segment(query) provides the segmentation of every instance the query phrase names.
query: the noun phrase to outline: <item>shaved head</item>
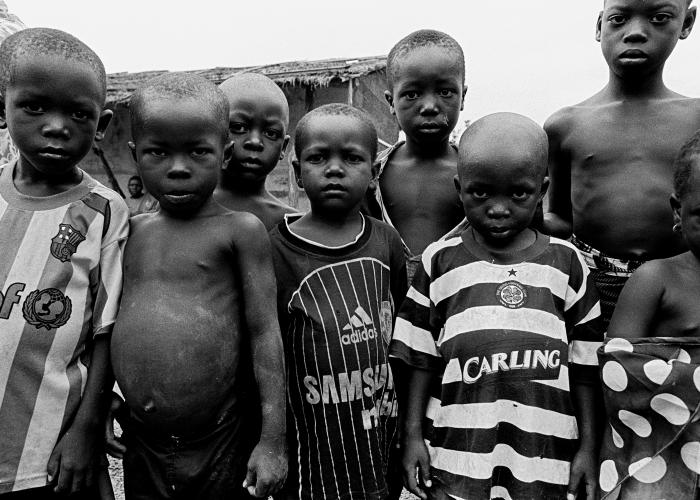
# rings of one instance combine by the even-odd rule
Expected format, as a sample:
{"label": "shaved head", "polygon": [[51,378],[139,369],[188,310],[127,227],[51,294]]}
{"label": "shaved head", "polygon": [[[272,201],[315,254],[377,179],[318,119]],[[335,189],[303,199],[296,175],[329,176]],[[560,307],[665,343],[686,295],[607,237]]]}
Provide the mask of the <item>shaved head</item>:
{"label": "shaved head", "polygon": [[513,113],[495,113],[481,118],[468,127],[462,135],[459,145],[459,155],[458,166],[460,179],[465,172],[469,165],[476,162],[483,163],[489,163],[492,159],[505,156],[523,158],[538,168],[537,175],[546,176],[548,153],[548,141],[545,131],[534,121],[524,116]]}
{"label": "shaved head", "polygon": [[275,82],[267,76],[257,73],[239,73],[229,78],[220,84],[219,88],[225,95],[232,110],[236,99],[244,97],[259,100],[263,100],[269,103],[275,103],[280,106],[284,116],[285,126],[287,128],[289,121],[289,108],[287,100],[283,92]]}

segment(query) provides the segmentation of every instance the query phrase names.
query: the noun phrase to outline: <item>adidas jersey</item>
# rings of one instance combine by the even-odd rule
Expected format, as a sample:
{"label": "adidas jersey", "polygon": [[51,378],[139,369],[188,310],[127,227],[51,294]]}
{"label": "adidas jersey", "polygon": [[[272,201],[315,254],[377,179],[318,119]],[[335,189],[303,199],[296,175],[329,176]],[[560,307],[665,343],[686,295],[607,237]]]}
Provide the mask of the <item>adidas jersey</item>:
{"label": "adidas jersey", "polygon": [[367,217],[363,219],[363,229],[355,242],[339,248],[325,247],[293,235],[288,224],[298,216],[290,216],[270,232],[278,287],[279,314],[286,355],[290,422],[288,434],[290,457],[288,489],[304,499],[382,499],[387,494],[386,475],[389,450],[396,431],[396,407],[393,381],[388,362],[388,351],[393,325],[394,301],[402,299],[406,287],[405,266],[400,238],[396,232],[385,224]]}
{"label": "adidas jersey", "polygon": [[0,167],[0,493],[45,486],[48,459],[58,439],[77,410],[86,381],[88,360],[83,355],[88,341],[94,336],[110,332],[117,312],[122,282],[122,252],[128,231],[128,209],[119,196],[84,173],[80,184],[63,193],[41,198],[26,196],[17,191],[12,180],[15,163]]}
{"label": "adidas jersey", "polygon": [[565,499],[571,461],[578,448],[578,429],[570,388],[570,376],[585,377],[593,384],[597,379],[596,349],[603,341],[598,299],[581,256],[570,243],[537,233],[536,243],[513,257],[510,265],[491,264],[468,228],[458,235],[431,244],[424,253],[422,263],[398,316],[390,352],[411,366],[436,372],[439,376],[427,409],[427,429],[432,475],[452,498],[510,498]]}

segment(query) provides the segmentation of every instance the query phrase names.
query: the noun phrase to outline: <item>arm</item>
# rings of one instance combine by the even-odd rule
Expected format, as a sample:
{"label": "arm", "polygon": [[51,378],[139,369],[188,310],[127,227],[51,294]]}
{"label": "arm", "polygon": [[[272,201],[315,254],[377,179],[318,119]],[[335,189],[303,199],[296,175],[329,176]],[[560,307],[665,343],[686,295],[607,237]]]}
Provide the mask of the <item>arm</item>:
{"label": "arm", "polygon": [[252,496],[265,497],[275,492],[283,485],[287,471],[286,440],[286,405],[285,373],[282,342],[276,310],[276,286],[269,239],[262,223],[251,215],[246,214],[241,220],[236,235],[238,263],[241,275],[245,318],[250,336],[251,353],[254,371],[259,391],[262,413],[261,437],[248,462],[248,472],[244,485]]}
{"label": "arm", "polygon": [[47,470],[50,482],[55,482],[54,492],[62,494],[73,494],[91,486],[94,479],[93,465],[97,463],[102,425],[105,417],[105,394],[109,380],[109,335],[99,335],[92,344],[91,357],[85,389],[75,417],[64,434],[57,443],[49,459]]}
{"label": "arm", "polygon": [[427,495],[421,486],[431,488],[430,473],[430,461],[428,451],[423,438],[422,427],[429,397],[429,391],[433,375],[430,371],[411,367],[407,367],[402,370],[405,375],[404,379],[397,378],[397,388],[400,394],[407,394],[406,400],[400,401],[399,408],[403,425],[403,450],[402,465],[405,485],[408,490],[422,499],[426,499]]}
{"label": "arm", "polygon": [[600,389],[599,385],[592,385],[578,380],[574,378],[571,382],[573,401],[577,411],[577,420],[579,431],[579,448],[572,461],[567,496],[567,500],[576,496],[582,482],[584,484],[587,500],[594,500],[597,486],[597,462],[599,442],[599,424],[601,419],[597,418],[598,408],[598,402],[601,401]]}
{"label": "arm", "polygon": [[663,292],[659,263],[653,261],[640,267],[632,276],[626,284],[621,293],[608,329],[608,337],[638,338],[652,336],[652,323],[660,302]]}
{"label": "arm", "polygon": [[564,126],[563,111],[560,111],[548,119],[544,126],[549,142],[549,156],[548,167],[550,183],[548,193],[548,212],[543,215],[543,231],[551,235],[566,239],[572,234],[571,174],[571,159],[569,153],[563,150],[561,143],[562,131]]}

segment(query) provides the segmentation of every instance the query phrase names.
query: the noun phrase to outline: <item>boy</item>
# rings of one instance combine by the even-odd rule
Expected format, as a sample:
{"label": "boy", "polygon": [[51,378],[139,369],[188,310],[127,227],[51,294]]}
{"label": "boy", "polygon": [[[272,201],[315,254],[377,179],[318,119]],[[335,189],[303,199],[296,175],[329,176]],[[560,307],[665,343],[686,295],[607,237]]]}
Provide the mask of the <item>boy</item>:
{"label": "boy", "polygon": [[295,133],[295,152],[298,159],[293,164],[299,185],[304,188],[312,209],[304,215],[290,215],[271,232],[278,287],[278,307],[284,338],[288,370],[288,397],[295,431],[289,432],[290,474],[285,498],[320,499],[333,498],[386,499],[389,489],[396,499],[401,490],[393,491],[386,477],[395,429],[396,410],[392,375],[388,363],[388,347],[392,332],[394,306],[402,301],[406,287],[405,267],[400,239],[396,231],[383,223],[362,215],[359,211],[367,189],[374,183],[372,165],[376,154],[377,133],[369,118],[358,109],[342,104],[329,104],[315,109],[300,120]]}
{"label": "boy", "polygon": [[[594,387],[597,375],[595,350],[603,341],[598,301],[583,260],[570,243],[543,235],[528,227],[546,188],[547,139],[544,131],[528,118],[503,112],[480,119],[467,129],[460,142],[458,190],[469,225],[462,233],[431,244],[424,253],[421,265],[398,316],[390,353],[408,365],[407,378],[397,381],[406,387],[403,466],[406,487],[423,498],[517,498],[560,499],[576,493],[583,482],[588,500],[594,498],[596,483],[596,435]],[[421,427],[426,410],[433,429],[424,434]],[[429,440],[430,459],[423,437]]]}
{"label": "boy", "polygon": [[141,213],[156,211],[157,209],[157,201],[148,193],[143,193],[143,184],[140,176],[136,175],[130,177],[128,183],[129,198],[125,199],[131,216],[137,215]]}
{"label": "boy", "polygon": [[[212,197],[220,169],[232,150],[228,140],[228,106],[224,94],[202,77],[184,74],[167,74],[149,81],[133,95],[130,108],[133,143],[129,143],[145,186],[159,202],[160,211],[132,218],[132,238],[126,248],[124,293],[112,341],[112,365],[130,413],[123,426],[126,498],[201,499],[244,498],[241,483],[255,497],[268,497],[283,481],[286,474],[284,376],[282,345],[274,306],[275,284],[268,237],[263,224],[250,214],[225,210]],[[261,437],[254,450],[241,419],[247,401],[241,399],[237,371],[247,356],[252,358],[262,408]],[[250,353],[240,350],[245,337]]]}
{"label": "boy", "polygon": [[219,185],[214,193],[215,199],[225,207],[233,210],[250,212],[260,219],[269,231],[283,220],[284,215],[295,211],[268,192],[265,186],[266,178],[284,156],[289,140],[287,133],[289,122],[289,110],[286,98],[278,86],[266,76],[253,73],[244,73],[233,76],[222,83],[219,87],[226,96],[229,104],[229,132],[234,144],[231,159],[222,171]]}
{"label": "boy", "polygon": [[456,173],[457,151],[449,142],[450,134],[458,122],[466,91],[464,54],[458,43],[450,36],[434,30],[422,30],[412,33],[398,42],[391,50],[387,59],[387,82],[389,89],[385,91],[385,97],[407,138],[381,153],[379,160],[378,186],[375,191],[376,203],[370,202],[371,213],[396,228],[402,238],[406,255],[409,283],[420,262],[420,255],[429,243],[435,241],[452,229],[464,218],[460,204],[452,186]]}
{"label": "boy", "polygon": [[663,82],[663,66],[678,40],[688,37],[695,21],[696,9],[689,6],[691,0],[607,0],[597,22],[596,35],[609,68],[609,82],[601,91],[579,104],[560,110],[547,120],[545,128],[549,137],[551,186],[545,228],[552,235],[568,238],[573,228],[572,241],[584,255],[600,293],[603,317],[607,327],[621,289],[631,273],[644,261],[676,255],[684,251],[682,239],[671,231],[673,224],[668,206],[668,195],[672,190],[672,166],[674,157],[681,146],[700,126],[700,100],[687,98],[668,89]]}
{"label": "boy", "polygon": [[7,38],[0,47],[0,126],[6,126],[21,155],[17,160],[0,168],[0,394],[0,494],[4,498],[52,498],[88,489],[93,482],[92,464],[98,463],[109,359],[109,339],[120,298],[122,249],[128,233],[128,209],[121,198],[76,166],[90,150],[94,140],[102,139],[113,113],[104,109],[106,82],[104,67],[97,55],[77,38],[58,30],[38,28],[21,31]]}

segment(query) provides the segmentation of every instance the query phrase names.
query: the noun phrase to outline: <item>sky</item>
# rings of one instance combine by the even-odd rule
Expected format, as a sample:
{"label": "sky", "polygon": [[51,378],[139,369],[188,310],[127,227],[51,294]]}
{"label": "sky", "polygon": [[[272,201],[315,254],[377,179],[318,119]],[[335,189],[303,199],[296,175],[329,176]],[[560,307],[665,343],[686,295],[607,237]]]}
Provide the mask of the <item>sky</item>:
{"label": "sky", "polygon": [[[255,66],[285,61],[368,56],[386,54],[395,42],[413,30],[431,28],[450,33],[462,46],[466,55],[468,91],[462,118],[473,120],[495,111],[511,111],[525,114],[540,123],[559,108],[579,102],[602,88],[607,80],[607,68],[594,37],[596,19],[603,0],[344,0],[255,0],[249,1],[197,0],[189,2],[178,0],[121,0],[110,2],[95,0],[5,0],[11,13],[18,15],[27,26],[50,26],[70,32],[88,44],[102,59],[108,72],[201,69],[219,66]],[[666,66],[666,84],[675,91],[692,96],[700,96],[700,26],[698,22],[697,32],[678,44]]]}

